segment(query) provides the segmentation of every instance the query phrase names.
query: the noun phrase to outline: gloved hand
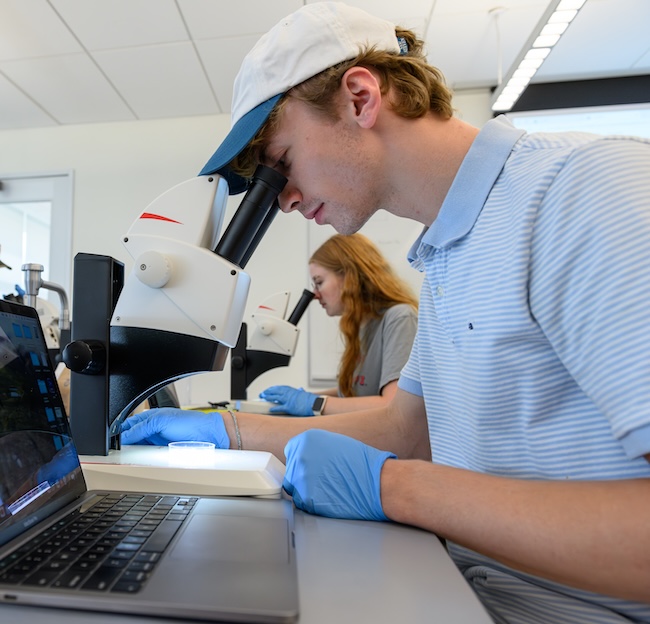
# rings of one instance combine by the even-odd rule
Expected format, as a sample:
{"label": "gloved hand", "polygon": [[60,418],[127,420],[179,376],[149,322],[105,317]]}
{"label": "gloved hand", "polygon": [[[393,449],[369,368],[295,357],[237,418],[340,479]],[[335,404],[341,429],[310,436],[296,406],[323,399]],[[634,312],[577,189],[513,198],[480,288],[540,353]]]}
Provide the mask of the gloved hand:
{"label": "gloved hand", "polygon": [[283,487],[293,498],[295,505],[306,512],[329,517],[340,518],[384,521],[388,520],[382,509],[380,495],[380,474],[385,461],[397,456],[389,452],[378,450],[352,438],[336,433],[313,429],[302,433],[290,440],[285,447],[286,467]]}
{"label": "gloved hand", "polygon": [[226,449],[230,448],[230,440],[225,428],[222,416],[217,412],[201,412],[168,407],[148,410],[134,415],[126,419],[121,425],[121,443],[126,445],[133,444],[146,444],[160,446],[165,446],[174,441],[201,441],[214,443],[217,448]]}
{"label": "gloved hand", "polygon": [[313,394],[302,389],[298,389],[288,386],[280,385],[278,386],[272,386],[260,393],[259,397],[269,402],[278,403],[277,407],[271,407],[268,413],[275,414],[280,414],[284,413],[297,416],[315,416],[312,408],[317,395]]}

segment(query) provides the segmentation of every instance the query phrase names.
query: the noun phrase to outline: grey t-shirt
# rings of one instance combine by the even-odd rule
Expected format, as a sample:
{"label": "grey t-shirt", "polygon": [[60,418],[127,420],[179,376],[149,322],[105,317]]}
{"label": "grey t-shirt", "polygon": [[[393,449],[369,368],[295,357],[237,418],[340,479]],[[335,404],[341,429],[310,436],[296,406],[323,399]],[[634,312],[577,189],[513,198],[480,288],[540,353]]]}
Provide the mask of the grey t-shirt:
{"label": "grey t-shirt", "polygon": [[409,304],[398,304],[386,309],[381,318],[372,320],[361,329],[362,360],[355,369],[353,385],[354,396],[372,396],[379,395],[382,388],[390,382],[398,379],[401,371],[408,359],[417,329],[417,313]]}

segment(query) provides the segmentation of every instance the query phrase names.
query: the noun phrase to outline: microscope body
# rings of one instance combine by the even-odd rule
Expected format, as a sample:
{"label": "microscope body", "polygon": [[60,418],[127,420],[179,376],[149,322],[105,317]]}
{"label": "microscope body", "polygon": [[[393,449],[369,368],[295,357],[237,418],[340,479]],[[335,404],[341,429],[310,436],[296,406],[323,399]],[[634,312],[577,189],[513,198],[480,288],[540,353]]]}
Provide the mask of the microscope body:
{"label": "microscope body", "polygon": [[277,212],[277,197],[287,180],[269,168],[261,167],[223,236],[219,239],[228,196],[228,187],[225,179],[217,175],[197,177],[174,187],[162,195],[143,211],[123,238],[124,246],[133,260],[133,269],[125,280],[123,264],[111,257],[80,253],[75,258],[73,300],[72,342],[64,349],[63,360],[72,371],[70,414],[73,436],[80,455],[107,455],[110,448],[119,448],[119,428],[122,421],[143,401],[168,384],[189,375],[224,369],[229,349],[237,343],[251,279],[243,268]]}
{"label": "microscope body", "polygon": [[298,322],[314,297],[314,293],[305,288],[300,298],[288,318],[286,316],[290,292],[285,291],[274,294],[259,304],[251,319],[254,323],[254,327],[249,337],[247,323],[242,323],[238,341],[232,350],[231,363],[231,400],[247,400],[247,388],[257,377],[271,369],[289,365],[291,359],[295,354],[299,335]]}

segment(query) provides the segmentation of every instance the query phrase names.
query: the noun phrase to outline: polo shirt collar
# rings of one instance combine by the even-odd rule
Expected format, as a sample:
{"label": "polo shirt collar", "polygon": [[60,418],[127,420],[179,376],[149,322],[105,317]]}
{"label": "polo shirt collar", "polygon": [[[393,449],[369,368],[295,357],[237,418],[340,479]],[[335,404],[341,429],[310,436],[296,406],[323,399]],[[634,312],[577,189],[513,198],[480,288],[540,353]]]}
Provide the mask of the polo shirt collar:
{"label": "polo shirt collar", "polygon": [[474,225],[488,196],[504,166],[514,146],[526,131],[515,128],[505,116],[500,116],[489,121],[480,131],[462,162],[438,215],[432,225],[424,230],[409,251],[408,259],[415,266],[421,243],[437,248],[449,246],[467,234]]}

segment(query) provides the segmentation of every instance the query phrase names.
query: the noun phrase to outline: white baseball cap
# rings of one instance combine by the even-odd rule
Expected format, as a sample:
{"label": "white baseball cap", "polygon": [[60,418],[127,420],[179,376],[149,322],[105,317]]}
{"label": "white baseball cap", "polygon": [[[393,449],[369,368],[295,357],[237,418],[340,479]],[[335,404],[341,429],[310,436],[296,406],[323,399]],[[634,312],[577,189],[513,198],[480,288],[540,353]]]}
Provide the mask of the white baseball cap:
{"label": "white baseball cap", "polygon": [[401,49],[395,33],[395,25],[342,2],[316,2],[304,6],[283,19],[264,35],[259,40],[245,58],[234,83],[231,126],[230,132],[198,175],[218,173],[228,180],[230,194],[237,194],[246,190],[248,181],[230,170],[229,164],[248,144],[258,132],[281,97],[290,89],[330,67],[356,56],[364,49],[371,48],[400,54]]}

